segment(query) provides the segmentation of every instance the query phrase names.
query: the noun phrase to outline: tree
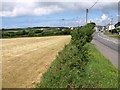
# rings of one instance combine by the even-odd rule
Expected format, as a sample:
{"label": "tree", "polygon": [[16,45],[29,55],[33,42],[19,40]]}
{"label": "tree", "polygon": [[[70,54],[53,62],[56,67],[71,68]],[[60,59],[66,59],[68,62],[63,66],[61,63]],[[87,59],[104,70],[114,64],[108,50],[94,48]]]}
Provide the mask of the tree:
{"label": "tree", "polygon": [[120,26],[120,22],[119,22],[114,25],[116,27]]}

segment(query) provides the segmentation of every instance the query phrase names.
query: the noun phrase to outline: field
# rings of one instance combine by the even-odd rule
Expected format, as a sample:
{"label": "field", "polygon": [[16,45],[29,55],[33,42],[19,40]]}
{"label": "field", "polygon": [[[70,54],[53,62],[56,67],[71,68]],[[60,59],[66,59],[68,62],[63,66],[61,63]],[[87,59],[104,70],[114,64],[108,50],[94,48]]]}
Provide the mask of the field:
{"label": "field", "polygon": [[5,88],[26,88],[34,87],[35,84],[40,81],[42,74],[42,73],[46,71],[50,64],[55,58],[59,50],[60,52],[64,46],[64,45],[69,43],[70,41],[70,36],[53,36],[49,37],[41,37],[25,38],[21,38],[5,39],[1,39],[2,41],[2,51],[3,49],[2,56],[2,71],[3,75],[2,87]]}
{"label": "field", "polygon": [[[1,54],[2,52],[1,49],[2,51],[1,45],[0,48],[0,89],[2,89],[2,61],[1,56],[2,58]],[[0,42],[0,45],[2,44],[1,40]]]}

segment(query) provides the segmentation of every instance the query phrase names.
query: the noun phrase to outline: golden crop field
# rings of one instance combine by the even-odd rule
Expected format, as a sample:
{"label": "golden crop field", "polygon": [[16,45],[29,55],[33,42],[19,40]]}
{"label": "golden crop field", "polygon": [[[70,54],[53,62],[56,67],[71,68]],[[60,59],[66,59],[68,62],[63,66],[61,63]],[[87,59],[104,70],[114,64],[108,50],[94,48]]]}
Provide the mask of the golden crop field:
{"label": "golden crop field", "polygon": [[51,63],[55,58],[57,54],[64,46],[64,45],[69,43],[71,37],[69,36],[51,36],[49,37],[41,37],[25,38],[21,38],[5,39],[1,39],[2,41],[1,48],[2,46],[2,79],[3,79],[2,83],[2,87],[5,88],[30,88],[35,86],[37,82],[40,82],[40,77],[41,79],[42,73],[43,73],[47,70]]}

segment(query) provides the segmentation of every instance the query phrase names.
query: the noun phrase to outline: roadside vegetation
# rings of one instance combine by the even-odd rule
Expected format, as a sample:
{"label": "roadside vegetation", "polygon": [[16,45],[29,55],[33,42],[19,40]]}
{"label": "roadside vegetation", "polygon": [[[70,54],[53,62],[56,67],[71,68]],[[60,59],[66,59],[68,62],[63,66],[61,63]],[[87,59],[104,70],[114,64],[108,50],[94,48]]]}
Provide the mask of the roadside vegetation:
{"label": "roadside vegetation", "polygon": [[116,39],[120,39],[120,34],[119,36],[120,32],[120,29],[118,28],[111,30],[107,32],[104,32],[104,34],[108,36]]}
{"label": "roadside vegetation", "polygon": [[104,34],[109,36],[114,34],[111,34],[113,33],[108,32],[104,32]]}
{"label": "roadside vegetation", "polygon": [[25,37],[38,37],[47,36],[51,36],[66,35],[70,35],[71,29],[67,27],[63,27],[59,28],[55,27],[43,27],[45,28],[39,27],[33,27],[35,28],[30,28],[16,29],[4,29],[0,30],[0,35],[2,35],[2,38],[10,38]]}
{"label": "roadside vegetation", "polygon": [[116,28],[105,32],[103,33],[108,36],[113,38],[120,39],[120,22],[119,22],[114,25],[115,27]]}
{"label": "roadside vegetation", "polygon": [[41,82],[37,84],[36,88],[117,88],[118,86],[118,73],[116,68],[94,47],[94,45],[90,43],[92,39],[92,35],[94,32],[93,28],[95,27],[95,23],[90,23],[86,25],[85,26],[76,28],[73,32],[72,30],[71,37],[72,35],[71,42],[67,45],[65,45],[64,49],[58,53],[55,60],[52,63],[48,70],[43,75]]}
{"label": "roadside vegetation", "polygon": [[109,36],[116,39],[120,39],[120,36],[116,35],[118,36]]}
{"label": "roadside vegetation", "polygon": [[108,31],[110,32],[108,33],[119,35],[120,29],[120,28],[116,28]]}

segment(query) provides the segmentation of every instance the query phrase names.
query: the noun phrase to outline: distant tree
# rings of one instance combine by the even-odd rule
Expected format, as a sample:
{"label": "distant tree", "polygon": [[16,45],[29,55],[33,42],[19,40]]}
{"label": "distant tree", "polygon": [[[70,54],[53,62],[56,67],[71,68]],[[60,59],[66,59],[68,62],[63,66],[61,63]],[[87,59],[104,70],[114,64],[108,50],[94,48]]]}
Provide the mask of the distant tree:
{"label": "distant tree", "polygon": [[30,32],[29,30],[28,36],[34,36],[35,34],[35,32],[31,30]]}
{"label": "distant tree", "polygon": [[35,30],[35,33],[42,33],[44,31],[42,30]]}
{"label": "distant tree", "polygon": [[119,22],[114,25],[116,27],[120,26],[120,22]]}
{"label": "distant tree", "polygon": [[111,32],[112,34],[117,33],[118,33],[117,30],[118,29],[115,29],[111,30]]}
{"label": "distant tree", "polygon": [[2,30],[5,30],[3,27]]}
{"label": "distant tree", "polygon": [[26,35],[27,33],[24,29],[22,32],[22,35]]}

